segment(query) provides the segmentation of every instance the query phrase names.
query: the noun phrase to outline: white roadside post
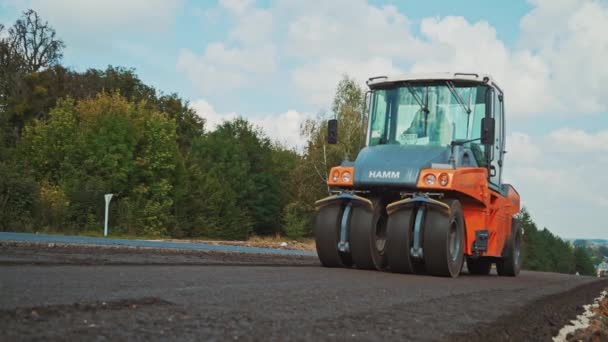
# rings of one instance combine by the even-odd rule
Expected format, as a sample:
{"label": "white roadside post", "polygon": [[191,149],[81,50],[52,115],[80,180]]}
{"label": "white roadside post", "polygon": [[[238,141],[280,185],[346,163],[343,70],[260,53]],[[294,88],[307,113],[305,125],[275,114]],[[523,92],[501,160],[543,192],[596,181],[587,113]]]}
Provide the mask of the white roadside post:
{"label": "white roadside post", "polygon": [[104,232],[104,236],[107,236],[108,232],[108,228],[109,210],[109,205],[113,194],[105,194],[105,217]]}

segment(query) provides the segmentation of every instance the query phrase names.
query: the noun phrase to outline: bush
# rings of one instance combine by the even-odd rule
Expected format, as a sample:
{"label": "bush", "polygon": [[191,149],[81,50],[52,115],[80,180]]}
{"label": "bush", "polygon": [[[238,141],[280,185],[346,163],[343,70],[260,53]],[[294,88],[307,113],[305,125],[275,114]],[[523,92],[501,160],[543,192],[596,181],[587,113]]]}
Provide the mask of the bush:
{"label": "bush", "polygon": [[286,236],[293,239],[308,237],[312,236],[312,226],[311,213],[300,204],[295,202],[287,205],[284,210],[284,231]]}
{"label": "bush", "polygon": [[32,231],[34,227],[35,223],[34,217],[39,200],[39,190],[37,182],[31,177],[24,173],[22,169],[16,165],[2,162],[0,165],[0,230],[5,231]]}
{"label": "bush", "polygon": [[61,187],[44,182],[43,182],[40,188],[39,222],[42,228],[45,229],[58,227],[62,227],[65,225],[69,206],[69,201],[67,196]]}

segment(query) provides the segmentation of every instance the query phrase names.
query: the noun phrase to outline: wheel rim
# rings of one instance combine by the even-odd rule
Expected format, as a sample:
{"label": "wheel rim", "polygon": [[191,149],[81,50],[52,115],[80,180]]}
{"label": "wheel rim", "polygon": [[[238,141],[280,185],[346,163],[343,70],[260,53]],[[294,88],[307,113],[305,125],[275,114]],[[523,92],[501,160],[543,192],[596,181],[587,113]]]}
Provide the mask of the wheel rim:
{"label": "wheel rim", "polygon": [[377,220],[376,224],[374,237],[375,243],[375,247],[379,254],[382,255],[384,254],[386,245],[386,219],[382,216]]}
{"label": "wheel rim", "polygon": [[458,227],[456,221],[453,221],[450,226],[449,235],[449,240],[448,244],[449,250],[449,254],[451,261],[457,261],[460,251],[461,244],[460,237],[458,233]]}

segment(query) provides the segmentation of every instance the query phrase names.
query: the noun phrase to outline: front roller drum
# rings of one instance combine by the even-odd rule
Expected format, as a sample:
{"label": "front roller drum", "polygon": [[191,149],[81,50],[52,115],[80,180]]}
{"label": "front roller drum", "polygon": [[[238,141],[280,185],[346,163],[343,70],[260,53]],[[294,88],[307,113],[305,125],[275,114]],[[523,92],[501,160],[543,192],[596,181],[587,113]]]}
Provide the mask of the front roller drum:
{"label": "front roller drum", "polygon": [[314,225],[314,234],[317,253],[322,265],[326,267],[348,267],[352,266],[351,254],[342,252],[338,248],[338,244],[340,240],[340,231],[344,213],[344,203],[336,203],[319,208],[316,213]]}
{"label": "front roller drum", "polygon": [[424,244],[423,246],[425,266],[428,273],[436,276],[457,277],[462,269],[464,258],[464,221],[462,207],[458,200],[450,199],[442,201],[449,206],[448,212],[443,212],[433,208],[427,208],[424,226]]}

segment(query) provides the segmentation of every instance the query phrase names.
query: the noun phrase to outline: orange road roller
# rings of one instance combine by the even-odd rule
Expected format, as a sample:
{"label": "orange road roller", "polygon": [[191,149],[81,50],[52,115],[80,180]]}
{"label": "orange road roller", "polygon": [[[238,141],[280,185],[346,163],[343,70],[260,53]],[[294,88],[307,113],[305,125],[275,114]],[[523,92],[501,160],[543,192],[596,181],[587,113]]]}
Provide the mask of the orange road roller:
{"label": "orange road roller", "polygon": [[[517,276],[521,266],[522,230],[514,216],[520,211],[520,197],[514,187],[502,181],[505,153],[505,112],[503,91],[489,75],[470,73],[434,73],[392,77],[384,76],[370,78],[367,82],[370,92],[362,120],[367,126],[365,144],[354,161],[346,161],[330,170],[327,183],[333,195],[317,201],[314,226],[317,254],[324,267],[353,267],[403,273],[424,273],[436,276],[458,277],[465,263],[470,274],[487,275],[495,263],[497,273],[502,276]],[[334,119],[328,121],[328,143],[337,143],[338,121]]]}

